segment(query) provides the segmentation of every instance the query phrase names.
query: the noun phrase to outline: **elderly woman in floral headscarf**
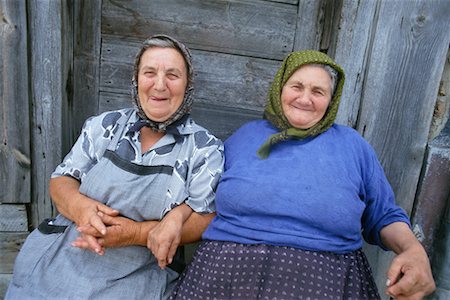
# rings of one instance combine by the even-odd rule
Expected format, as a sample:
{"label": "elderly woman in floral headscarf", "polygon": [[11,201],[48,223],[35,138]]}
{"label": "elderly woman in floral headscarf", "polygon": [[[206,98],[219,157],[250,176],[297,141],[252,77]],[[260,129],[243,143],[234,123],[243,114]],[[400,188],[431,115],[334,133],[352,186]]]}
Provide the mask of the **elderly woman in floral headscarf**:
{"label": "elderly woman in floral headscarf", "polygon": [[[60,213],[55,219],[45,221],[28,237],[17,258],[13,276],[6,295],[6,299],[159,299],[166,297],[181,270],[183,261],[173,259],[178,244],[198,240],[209,222],[215,209],[214,204],[215,189],[223,168],[223,145],[220,141],[194,122],[189,116],[192,103],[193,70],[188,49],[173,38],[163,35],[156,35],[146,40],[136,58],[132,85],[134,108],[106,112],[86,121],[78,140],[64,160],[56,169],[50,182],[50,193]],[[151,242],[154,252],[162,251],[169,254],[158,260],[146,247],[148,238]],[[168,263],[170,268],[160,269]]]}
{"label": "elderly woman in floral headscarf", "polygon": [[395,204],[393,192],[372,148],[356,131],[351,128],[334,124],[344,83],[344,71],[326,55],[317,51],[293,52],[285,59],[272,84],[263,120],[253,121],[243,126],[225,142],[225,169],[216,194],[217,215],[203,234],[204,241],[198,249],[191,264],[182,276],[172,299],[376,299],[380,297],[365,256],[361,249],[364,238],[368,242],[398,253],[389,270],[387,292],[398,299],[420,298],[435,289],[426,253],[409,228],[409,221],[403,210]]}

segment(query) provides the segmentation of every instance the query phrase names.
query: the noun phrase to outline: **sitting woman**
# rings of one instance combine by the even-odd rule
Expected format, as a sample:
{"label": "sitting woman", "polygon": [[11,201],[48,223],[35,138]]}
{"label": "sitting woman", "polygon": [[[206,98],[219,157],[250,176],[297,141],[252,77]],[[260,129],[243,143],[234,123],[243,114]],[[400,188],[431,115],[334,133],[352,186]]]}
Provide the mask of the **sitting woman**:
{"label": "sitting woman", "polygon": [[60,213],[56,218],[43,223],[29,235],[16,260],[13,277],[6,294],[6,299],[159,299],[167,297],[180,271],[175,261],[169,268],[161,269],[159,263],[146,247],[149,235],[160,246],[181,244],[198,240],[213,216],[215,189],[223,168],[223,143],[194,122],[188,115],[192,105],[193,73],[189,51],[185,46],[172,38],[164,35],[156,35],[146,40],[136,57],[132,84],[134,108],[107,112],[87,120],[77,141],[70,152],[56,169],[50,181],[50,194]]}
{"label": "sitting woman", "polygon": [[367,142],[352,128],[334,124],[344,83],[344,71],[326,55],[317,51],[293,52],[285,59],[272,84],[263,120],[253,121],[243,126],[225,142],[225,170],[218,187],[216,197],[217,214],[203,235],[204,240],[197,250],[190,265],[182,276],[172,295],[172,299],[376,299],[380,297],[366,258],[361,249],[364,237],[367,242],[392,250],[397,254],[389,269],[387,293],[397,299],[418,299],[433,291],[434,284],[427,255],[409,228],[409,221],[403,210],[395,204],[394,195],[374,152]]}

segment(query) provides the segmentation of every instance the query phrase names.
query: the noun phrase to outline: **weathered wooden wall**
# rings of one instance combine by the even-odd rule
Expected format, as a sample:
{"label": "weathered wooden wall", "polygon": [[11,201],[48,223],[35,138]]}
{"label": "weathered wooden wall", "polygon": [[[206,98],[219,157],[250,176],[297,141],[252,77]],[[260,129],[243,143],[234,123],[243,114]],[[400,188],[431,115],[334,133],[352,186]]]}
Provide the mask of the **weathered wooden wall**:
{"label": "weathered wooden wall", "polygon": [[30,126],[29,111],[30,103],[28,86],[29,82],[28,74],[29,70],[27,58],[27,21],[25,12],[26,8],[25,0],[12,2],[1,0],[0,5],[0,134],[1,141],[0,146],[0,242],[0,297],[2,297],[6,284],[9,280],[15,257],[23,241],[27,237],[28,223],[26,209],[26,204],[31,202],[31,171]]}
{"label": "weathered wooden wall", "polygon": [[[310,48],[325,51],[344,67],[347,77],[337,122],[354,127],[374,146],[397,196],[398,203],[409,213],[413,212],[414,198],[430,183],[421,177],[428,141],[435,103],[450,41],[450,0],[382,0],[378,1],[326,0],[209,0],[127,0],[71,0],[63,2],[48,0],[30,1],[0,0],[0,57],[2,62],[0,88],[2,99],[0,161],[1,183],[9,188],[0,192],[0,249],[2,253],[0,268],[0,285],[8,280],[13,258],[25,236],[28,223],[34,228],[42,218],[54,213],[47,191],[49,175],[76,138],[85,119],[94,114],[131,105],[129,93],[132,61],[141,41],[155,33],[168,34],[187,44],[192,51],[195,71],[195,102],[192,116],[223,140],[246,121],[261,117],[268,87],[282,59],[290,51]],[[385,270],[392,255],[370,247],[365,247],[376,274],[377,283],[382,289],[385,279]],[[446,200],[435,200],[444,206]],[[432,216],[425,215],[426,224]],[[11,230],[13,223],[19,229]]]}

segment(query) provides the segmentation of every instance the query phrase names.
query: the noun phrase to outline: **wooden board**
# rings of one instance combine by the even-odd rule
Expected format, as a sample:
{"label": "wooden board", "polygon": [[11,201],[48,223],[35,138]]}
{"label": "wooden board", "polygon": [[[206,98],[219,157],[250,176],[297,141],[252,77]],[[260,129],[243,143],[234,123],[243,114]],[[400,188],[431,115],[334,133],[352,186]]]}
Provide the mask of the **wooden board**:
{"label": "wooden board", "polygon": [[293,5],[260,0],[248,1],[222,1],[214,0],[208,1],[194,0],[118,1],[104,0],[102,10],[102,34],[119,36],[140,41],[153,34],[160,33],[168,34],[187,44],[191,48],[219,52],[274,59],[281,59],[293,49],[297,11],[297,7]]}
{"label": "wooden board", "polygon": [[0,204],[0,231],[14,232],[23,231],[28,231],[28,224],[27,213],[25,205],[16,205]]}
{"label": "wooden board", "polygon": [[12,277],[12,275],[10,274],[0,274],[0,299],[4,299],[4,295],[6,294],[6,291],[8,287],[8,285]]}
{"label": "wooden board", "polygon": [[376,21],[378,7],[381,3],[378,1],[350,1],[344,1],[339,26],[335,43],[333,46],[334,58],[337,63],[341,65],[345,72],[346,76],[346,80],[338,113],[336,123],[355,127],[358,119],[360,103],[362,99],[362,94],[366,76],[368,71],[368,67],[367,63],[372,45],[375,31],[375,26],[373,25]]}
{"label": "wooden board", "polygon": [[[402,206],[409,215],[412,211],[422,165],[436,97],[450,38],[448,28],[450,12],[450,6],[444,1],[421,2],[399,1],[381,2],[377,18],[377,26],[373,34],[366,69],[366,75],[362,89],[362,99],[357,128],[374,148],[383,166],[388,179],[393,188],[397,203]],[[370,256],[377,286],[383,291],[386,280],[386,274],[393,254],[377,249]]]}
{"label": "wooden board", "polygon": [[71,34],[68,8],[65,2],[47,0],[36,2],[30,2],[28,8],[30,24],[30,35],[31,63],[31,92],[33,105],[32,118],[33,127],[32,132],[32,159],[34,163],[32,169],[33,189],[31,212],[31,226],[36,227],[43,219],[55,214],[55,209],[52,205],[48,191],[48,182],[51,174],[62,159],[61,147],[62,143],[62,123],[62,114],[68,95],[65,88],[68,83],[68,78],[70,71],[70,61],[64,60],[72,50],[69,38]]}
{"label": "wooden board", "polygon": [[0,232],[0,274],[12,273],[15,260],[17,254],[24,242],[29,233],[27,232],[14,233],[10,233]]}
{"label": "wooden board", "polygon": [[385,169],[388,178],[394,189],[398,202],[409,214],[412,208],[433,113],[438,88],[444,65],[450,34],[448,30],[450,7],[446,1],[439,1],[414,3],[407,1],[392,1],[381,5],[371,51],[367,67],[367,77],[364,84],[363,100],[361,105],[358,129],[374,147]]}
{"label": "wooden board", "polygon": [[70,129],[70,140],[64,142],[63,153],[66,154],[69,150],[81,131],[82,126],[86,118],[95,114],[98,112],[99,90],[99,74],[101,37],[100,33],[101,27],[101,11],[102,1],[74,1],[74,21],[75,26],[74,31],[74,59],[73,66],[75,75],[73,78],[73,99],[74,103],[69,103],[71,108],[68,112],[68,118],[71,125],[67,127]]}
{"label": "wooden board", "polygon": [[0,203],[29,203],[31,190],[30,173],[31,162],[30,147],[29,95],[28,90],[29,81],[28,77],[29,71],[27,56],[27,33],[26,0],[18,1],[3,1],[0,8],[0,104]]}
{"label": "wooden board", "polygon": [[[206,103],[218,106],[240,108],[262,112],[271,80],[272,80],[281,62],[271,60],[209,52],[197,50],[192,51],[195,76],[195,102],[200,103]],[[124,43],[110,36],[104,38],[102,45],[101,67],[100,74],[100,88],[102,92],[117,93],[129,95],[132,72],[132,66],[135,54],[138,50],[139,44]],[[101,97],[99,106],[101,111],[107,107]],[[128,98],[124,104],[128,106]]]}

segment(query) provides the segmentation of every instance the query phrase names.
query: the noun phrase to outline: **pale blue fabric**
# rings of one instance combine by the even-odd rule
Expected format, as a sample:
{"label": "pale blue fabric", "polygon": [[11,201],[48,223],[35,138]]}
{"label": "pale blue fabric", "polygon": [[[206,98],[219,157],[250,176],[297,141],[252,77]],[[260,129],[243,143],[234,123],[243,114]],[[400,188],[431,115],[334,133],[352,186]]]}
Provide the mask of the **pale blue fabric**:
{"label": "pale blue fabric", "polygon": [[[190,121],[182,130],[191,132],[176,138],[168,135],[155,145],[142,160],[146,165],[140,165],[123,159],[117,152],[130,123],[128,117],[134,113],[130,110],[120,111],[120,117],[114,121],[113,136],[102,139],[88,134],[100,131],[97,127],[112,113],[104,114],[87,122],[79,139],[72,150],[55,172],[54,176],[68,175],[63,169],[84,171],[80,173],[81,183],[80,192],[113,208],[118,209],[123,216],[139,221],[161,219],[166,212],[185,200],[198,211],[207,212],[214,209],[213,204],[216,176],[220,176],[223,162],[221,142]],[[7,291],[6,299],[165,299],[171,291],[178,274],[169,268],[161,270],[152,254],[146,247],[134,246],[106,249],[105,256],[99,256],[89,251],[73,247],[69,244],[78,236],[75,224],[59,214],[53,224],[68,226],[64,233],[44,234],[35,229],[27,239],[16,260],[13,277]],[[144,174],[153,166],[162,165],[172,172]],[[210,136],[209,143],[198,139],[198,132],[201,137]],[[182,163],[186,164],[184,173],[179,170]],[[171,151],[160,151],[171,144]],[[195,189],[191,184],[203,185]],[[92,143],[86,147],[80,152],[87,143]],[[104,155],[105,151],[112,156]],[[91,158],[96,158],[93,164]]]}
{"label": "pale blue fabric", "polygon": [[219,185],[216,196],[217,215],[203,235],[203,239],[229,241],[246,244],[268,244],[278,246],[289,246],[306,250],[323,251],[342,253],[353,251],[362,247],[362,234],[368,242],[383,246],[380,240],[379,233],[384,226],[397,221],[410,223],[403,210],[395,204],[393,192],[385,176],[382,168],[372,148],[356,131],[348,127],[334,125],[319,136],[298,140],[284,141],[272,146],[269,158],[262,160],[256,155],[257,149],[277,130],[267,120],[257,120],[243,126],[225,142],[225,170]]}
{"label": "pale blue fabric", "polygon": [[[82,182],[87,173],[100,159],[113,138],[118,127],[117,120],[125,114],[131,114],[125,125],[125,130],[120,136],[115,151],[122,158],[138,165],[152,165],[165,164],[166,160],[176,157],[174,174],[163,201],[179,204],[187,198],[186,203],[197,212],[209,213],[215,211],[214,204],[215,189],[223,169],[223,146],[222,142],[202,127],[198,125],[190,118],[176,128],[179,134],[167,134],[147,152],[142,154],[139,131],[127,132],[139,119],[135,109],[123,109],[121,110],[107,112],[87,120],[78,139],[72,149],[52,175],[54,177],[65,175],[73,177]],[[176,144],[182,145],[177,153],[173,149]],[[162,215],[166,214],[169,210],[163,210]]]}

